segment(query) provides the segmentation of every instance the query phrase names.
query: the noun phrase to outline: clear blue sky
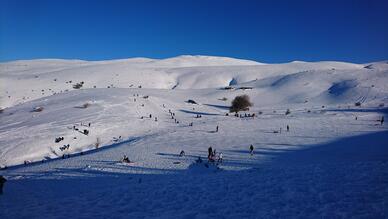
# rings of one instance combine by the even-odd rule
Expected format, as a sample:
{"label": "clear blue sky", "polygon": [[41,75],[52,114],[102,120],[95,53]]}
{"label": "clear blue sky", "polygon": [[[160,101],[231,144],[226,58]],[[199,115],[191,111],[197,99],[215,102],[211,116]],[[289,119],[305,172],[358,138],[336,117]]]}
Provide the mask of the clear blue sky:
{"label": "clear blue sky", "polygon": [[388,1],[380,0],[306,0],[290,1],[216,0],[141,0],[136,1],[112,0],[101,1],[90,0],[0,0],[0,61],[5,61],[21,59],[56,58],[98,60],[137,57],[164,58],[185,54],[198,55],[212,55],[234,57],[272,63],[296,60],[314,61],[325,60],[338,60],[360,63],[388,59]]}

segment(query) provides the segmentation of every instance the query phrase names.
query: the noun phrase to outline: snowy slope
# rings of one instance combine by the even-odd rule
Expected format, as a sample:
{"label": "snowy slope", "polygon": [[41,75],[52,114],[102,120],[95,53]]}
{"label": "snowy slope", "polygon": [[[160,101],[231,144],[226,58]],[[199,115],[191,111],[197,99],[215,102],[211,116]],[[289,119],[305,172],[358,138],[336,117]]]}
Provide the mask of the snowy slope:
{"label": "snowy slope", "polygon": [[[180,56],[162,60],[142,58],[102,61],[60,60],[27,60],[0,64],[0,107],[4,109],[0,114],[0,166],[14,166],[0,172],[8,178],[5,194],[0,200],[0,214],[0,218],[45,217],[65,218],[77,211],[77,217],[103,217],[168,218],[207,218],[211,217],[240,218],[358,217],[383,218],[387,209],[384,203],[387,185],[388,151],[385,146],[388,139],[387,124],[380,124],[380,118],[387,115],[388,93],[388,62],[361,64],[337,62],[295,62],[280,64],[267,64],[221,57],[195,56]],[[233,98],[246,93],[255,105],[247,113],[256,113],[256,118],[239,118],[226,114]],[[193,164],[199,155],[205,160],[209,145],[223,153],[225,161],[216,168]],[[125,153],[133,163],[128,165],[117,162]],[[248,148],[251,143],[255,148],[254,156],[249,155]],[[73,84],[84,82],[82,89],[74,89]],[[180,150],[186,151],[186,156],[178,157]],[[188,99],[195,100],[198,104],[187,104]],[[63,141],[55,143],[56,137],[64,137]],[[42,112],[33,112],[38,107],[42,107]],[[88,136],[81,133],[85,129],[89,130]],[[284,115],[288,108],[292,114]],[[61,150],[63,146],[69,144],[69,148]],[[291,128],[289,132],[285,131],[288,124]],[[62,159],[65,154],[72,157]],[[25,161],[33,163],[24,166]],[[354,106],[359,101],[362,106]]]}

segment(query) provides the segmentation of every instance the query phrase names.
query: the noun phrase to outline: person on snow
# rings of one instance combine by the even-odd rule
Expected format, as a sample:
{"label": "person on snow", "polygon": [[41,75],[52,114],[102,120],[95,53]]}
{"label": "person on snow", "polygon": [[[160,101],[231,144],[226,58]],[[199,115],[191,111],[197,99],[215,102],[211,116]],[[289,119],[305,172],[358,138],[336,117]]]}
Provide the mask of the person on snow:
{"label": "person on snow", "polygon": [[181,157],[185,156],[185,153],[183,149],[182,151],[181,151],[179,156]]}
{"label": "person on snow", "polygon": [[250,148],[250,152],[251,156],[252,156],[254,152],[254,148],[252,144],[251,143],[249,150]]}
{"label": "person on snow", "polygon": [[130,162],[129,158],[125,155],[124,154],[122,161],[124,163],[130,163]]}
{"label": "person on snow", "polygon": [[287,125],[287,132],[289,132],[289,125]]}
{"label": "person on snow", "polygon": [[208,159],[210,160],[212,157],[213,151],[212,147],[209,147],[208,150]]}
{"label": "person on snow", "polygon": [[381,125],[383,125],[384,121],[384,116],[382,116],[381,121]]}
{"label": "person on snow", "polygon": [[218,132],[219,128],[218,124],[216,127],[216,132]]}
{"label": "person on snow", "polygon": [[218,162],[221,163],[222,163],[223,159],[223,154],[221,151],[219,154]]}
{"label": "person on snow", "polygon": [[0,195],[3,194],[3,188],[4,184],[7,180],[2,176],[0,174]]}

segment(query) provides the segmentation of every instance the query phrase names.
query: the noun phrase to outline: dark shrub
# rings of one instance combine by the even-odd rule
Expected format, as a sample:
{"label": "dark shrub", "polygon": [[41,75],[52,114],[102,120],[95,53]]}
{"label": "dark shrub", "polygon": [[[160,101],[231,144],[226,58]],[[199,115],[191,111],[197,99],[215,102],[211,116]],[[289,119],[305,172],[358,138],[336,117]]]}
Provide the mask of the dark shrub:
{"label": "dark shrub", "polygon": [[235,97],[233,101],[232,100],[232,105],[230,109],[230,112],[236,112],[248,110],[250,109],[248,108],[254,105],[251,103],[248,95],[243,95]]}
{"label": "dark shrub", "polygon": [[190,99],[186,102],[192,104],[197,104],[197,102],[191,99]]}

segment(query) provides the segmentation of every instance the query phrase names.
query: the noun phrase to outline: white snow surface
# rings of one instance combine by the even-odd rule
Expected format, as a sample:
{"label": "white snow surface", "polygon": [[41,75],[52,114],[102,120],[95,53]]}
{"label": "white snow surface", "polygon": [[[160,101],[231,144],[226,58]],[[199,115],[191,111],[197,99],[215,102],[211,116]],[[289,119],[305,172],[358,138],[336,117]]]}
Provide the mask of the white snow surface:
{"label": "white snow surface", "polygon": [[[388,126],[379,120],[388,113],[388,61],[360,64],[337,62],[306,62],[298,61],[281,64],[265,64],[252,61],[221,57],[199,56],[180,56],[161,60],[142,58],[102,61],[62,60],[54,59],[28,60],[0,63],[0,168],[9,167],[0,171],[8,180],[0,197],[0,218],[228,218],[388,218]],[[249,111],[241,112],[242,118],[227,113],[234,97],[247,93],[254,105]],[[207,150],[209,146],[223,153],[223,162],[217,165],[207,162]],[[132,162],[128,165],[119,161],[126,154]],[[255,148],[253,156],[248,153],[251,143]],[[83,85],[79,90],[72,87],[81,81]],[[205,163],[194,163],[201,156]],[[185,150],[185,157],[178,156],[181,150]],[[63,141],[55,143],[57,137],[64,137]],[[186,103],[189,99],[199,104]],[[81,133],[85,129],[89,131],[88,135]],[[255,117],[243,117],[255,113]],[[70,147],[63,150],[64,144]]]}

